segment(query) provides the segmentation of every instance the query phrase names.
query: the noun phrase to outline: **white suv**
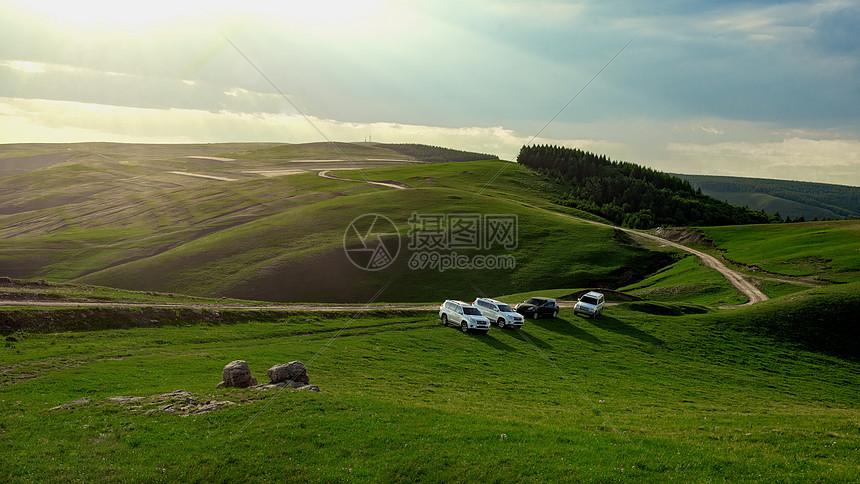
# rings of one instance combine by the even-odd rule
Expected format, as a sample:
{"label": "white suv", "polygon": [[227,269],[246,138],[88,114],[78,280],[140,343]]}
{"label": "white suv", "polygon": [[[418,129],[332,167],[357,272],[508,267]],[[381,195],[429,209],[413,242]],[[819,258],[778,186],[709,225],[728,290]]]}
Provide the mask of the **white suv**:
{"label": "white suv", "polygon": [[502,302],[493,299],[485,298],[477,298],[473,304],[480,312],[492,322],[496,322],[499,328],[504,328],[507,326],[521,327],[524,323],[524,319],[522,315],[516,312],[508,305]]}
{"label": "white suv", "polygon": [[594,318],[602,314],[604,306],[604,295],[598,292],[590,291],[580,297],[574,307],[574,315],[580,313],[588,315]]}
{"label": "white suv", "polygon": [[446,300],[440,307],[439,314],[442,324],[446,326],[450,323],[459,326],[464,333],[470,330],[477,330],[485,333],[489,331],[490,327],[490,323],[488,319],[482,315],[477,309],[468,303],[456,300]]}

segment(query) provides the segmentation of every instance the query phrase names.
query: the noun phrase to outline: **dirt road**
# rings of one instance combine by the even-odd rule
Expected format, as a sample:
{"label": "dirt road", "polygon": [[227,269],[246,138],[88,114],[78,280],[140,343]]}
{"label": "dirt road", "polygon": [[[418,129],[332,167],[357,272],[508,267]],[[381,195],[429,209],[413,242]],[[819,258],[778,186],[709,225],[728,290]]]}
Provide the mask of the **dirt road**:
{"label": "dirt road", "polygon": [[365,183],[393,188],[398,189],[407,189],[412,187],[402,183],[394,181],[377,181],[365,180],[367,181],[350,179],[339,177],[333,175],[329,175],[329,172],[334,170],[322,170],[318,173],[320,177],[322,177],[335,180]]}
{"label": "dirt road", "polygon": [[[205,304],[193,303],[157,303],[112,301],[114,302],[90,301],[56,301],[34,300],[0,300],[0,307],[33,307],[56,308],[115,307],[185,308],[217,310],[285,311],[346,311],[399,310],[436,311],[439,309],[439,304],[426,304],[394,303],[369,305],[355,304],[276,304],[246,305],[209,303]],[[559,301],[558,305],[563,308],[573,307],[576,301]]]}
{"label": "dirt road", "polygon": [[694,255],[700,259],[704,265],[717,271],[721,274],[737,289],[749,298],[749,301],[743,305],[750,305],[767,300],[770,298],[750,282],[744,278],[742,274],[730,268],[716,258],[708,254],[658,236],[634,230],[588,220],[565,214],[561,214],[547,210],[547,212],[596,225],[618,229],[632,236],[650,240],[659,244],[685,251]]}
{"label": "dirt road", "polygon": [[34,300],[0,300],[0,306],[17,307],[21,306],[54,308],[63,307],[141,307],[164,308],[188,308],[197,309],[275,311],[279,310],[288,311],[361,311],[384,310],[439,310],[439,304],[376,304],[372,305],[352,304],[272,304],[250,305],[207,303],[163,303],[141,302],[105,301],[56,301]]}

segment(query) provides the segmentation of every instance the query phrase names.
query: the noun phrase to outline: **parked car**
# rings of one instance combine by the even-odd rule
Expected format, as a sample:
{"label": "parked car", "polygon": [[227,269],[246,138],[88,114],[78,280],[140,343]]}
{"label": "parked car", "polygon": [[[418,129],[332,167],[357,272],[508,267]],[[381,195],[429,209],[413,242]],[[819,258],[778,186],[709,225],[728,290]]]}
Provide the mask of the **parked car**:
{"label": "parked car", "polygon": [[446,326],[450,323],[459,326],[464,333],[470,330],[477,330],[485,333],[489,331],[490,327],[490,321],[480,313],[477,308],[468,303],[456,300],[446,300],[440,307],[439,314],[442,324]]}
{"label": "parked car", "polygon": [[574,307],[574,315],[581,313],[595,318],[601,314],[602,314],[604,306],[604,295],[601,293],[590,291],[580,297]]}
{"label": "parked car", "polygon": [[516,305],[516,311],[525,317],[529,317],[536,319],[539,317],[557,317],[559,311],[559,307],[555,299],[544,297],[532,297],[524,302]]}
{"label": "parked car", "polygon": [[492,322],[496,323],[501,330],[507,326],[521,327],[524,323],[523,316],[514,311],[510,306],[502,302],[488,298],[477,298],[473,304],[481,313],[484,316]]}

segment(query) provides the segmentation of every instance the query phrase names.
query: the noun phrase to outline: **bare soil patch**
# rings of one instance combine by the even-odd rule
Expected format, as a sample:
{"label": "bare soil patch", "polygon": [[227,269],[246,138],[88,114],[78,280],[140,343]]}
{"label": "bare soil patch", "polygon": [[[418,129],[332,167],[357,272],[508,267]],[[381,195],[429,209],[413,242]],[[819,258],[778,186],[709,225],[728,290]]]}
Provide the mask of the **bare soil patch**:
{"label": "bare soil patch", "polygon": [[231,162],[236,160],[232,158],[217,157],[213,156],[212,156],[186,156],[186,158],[194,159],[207,160],[223,162]]}
{"label": "bare soil patch", "polygon": [[299,174],[306,173],[309,171],[298,169],[276,169],[272,170],[246,170],[242,173],[258,175],[266,177],[272,177]]}
{"label": "bare soil patch", "polygon": [[713,242],[704,235],[704,233],[698,230],[687,228],[662,228],[662,227],[655,230],[655,235],[659,236],[668,240],[684,244],[698,245],[713,249],[717,249]]}
{"label": "bare soil patch", "polygon": [[210,179],[221,181],[236,181],[236,179],[232,178],[209,175],[194,173],[178,171],[171,171],[167,173],[196,177]]}

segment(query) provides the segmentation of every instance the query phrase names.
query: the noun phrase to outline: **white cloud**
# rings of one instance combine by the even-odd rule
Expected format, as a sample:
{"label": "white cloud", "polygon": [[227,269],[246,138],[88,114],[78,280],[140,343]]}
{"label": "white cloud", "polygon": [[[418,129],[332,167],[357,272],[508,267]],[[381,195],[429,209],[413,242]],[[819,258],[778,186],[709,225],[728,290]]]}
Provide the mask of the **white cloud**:
{"label": "white cloud", "polygon": [[773,142],[736,141],[709,144],[687,143],[668,143],[666,151],[674,157],[680,167],[690,168],[683,173],[695,173],[813,181],[856,186],[860,186],[860,140],[794,138]]}
{"label": "white cloud", "polygon": [[44,73],[45,69],[44,64],[28,61],[12,60],[14,61],[6,61],[0,62],[0,66],[8,68],[13,70],[22,72],[27,73]]}
{"label": "white cloud", "polygon": [[699,125],[695,125],[690,128],[694,131],[700,131],[708,134],[715,135],[720,135],[724,134],[724,130],[711,126]]}
{"label": "white cloud", "polygon": [[[324,141],[317,128],[330,140],[351,142],[367,139],[385,143],[421,143],[492,154],[504,159],[515,159],[521,147],[532,137],[501,126],[444,127],[386,122],[358,123],[278,113],[252,113],[224,110],[217,112],[192,109],[148,109],[59,101],[0,98],[0,143],[101,141],[166,143],[197,142],[253,141],[300,143]],[[577,148],[671,172],[804,180],[860,186],[860,139],[824,138],[825,133],[802,129],[777,132],[763,126],[742,122],[708,120],[680,125],[647,125],[645,121],[579,129],[569,126],[565,133],[579,132],[589,137],[551,137],[534,139],[533,144],[550,144]],[[655,132],[674,138],[670,143],[646,142],[638,137],[653,138]],[[709,142],[718,132],[725,141]]]}

